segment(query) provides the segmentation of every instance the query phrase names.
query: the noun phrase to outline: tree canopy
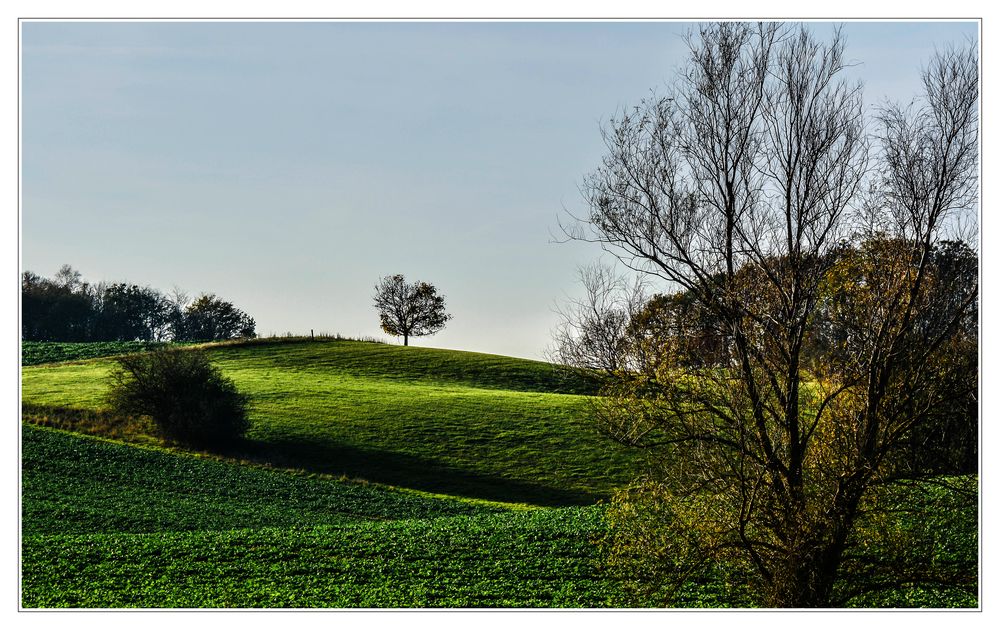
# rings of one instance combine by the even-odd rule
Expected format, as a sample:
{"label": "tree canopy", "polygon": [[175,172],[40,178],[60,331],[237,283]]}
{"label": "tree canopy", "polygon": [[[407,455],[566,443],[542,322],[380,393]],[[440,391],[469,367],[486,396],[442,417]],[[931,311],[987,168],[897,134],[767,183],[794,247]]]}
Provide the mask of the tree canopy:
{"label": "tree canopy", "polygon": [[444,296],[439,295],[436,288],[431,284],[419,281],[407,283],[403,275],[397,274],[381,278],[375,287],[374,306],[378,310],[382,330],[391,335],[403,337],[404,345],[408,345],[409,337],[432,335],[443,329],[452,316],[446,312]]}

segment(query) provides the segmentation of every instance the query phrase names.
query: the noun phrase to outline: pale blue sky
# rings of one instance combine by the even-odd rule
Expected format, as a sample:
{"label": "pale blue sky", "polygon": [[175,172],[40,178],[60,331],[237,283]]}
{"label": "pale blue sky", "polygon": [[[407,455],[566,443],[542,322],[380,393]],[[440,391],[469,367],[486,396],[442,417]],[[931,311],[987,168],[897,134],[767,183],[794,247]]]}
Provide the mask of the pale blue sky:
{"label": "pale blue sky", "polygon": [[[668,82],[683,57],[683,23],[360,23],[24,22],[22,26],[22,267],[47,276],[69,262],[91,280],[126,280],[167,290],[176,285],[191,293],[216,292],[255,316],[260,334],[310,331],[382,336],[370,300],[378,276],[397,273],[434,283],[446,296],[454,319],[445,331],[413,343],[538,358],[549,341],[554,302],[575,291],[575,268],[600,256],[591,245],[551,243],[562,209],[582,210],[579,183],[601,158],[600,122]],[[846,23],[847,56],[862,63],[850,72],[866,82],[866,102],[911,98],[919,88],[918,70],[936,46],[977,40],[976,22],[927,23]],[[829,34],[832,23],[813,23],[819,34]]]}

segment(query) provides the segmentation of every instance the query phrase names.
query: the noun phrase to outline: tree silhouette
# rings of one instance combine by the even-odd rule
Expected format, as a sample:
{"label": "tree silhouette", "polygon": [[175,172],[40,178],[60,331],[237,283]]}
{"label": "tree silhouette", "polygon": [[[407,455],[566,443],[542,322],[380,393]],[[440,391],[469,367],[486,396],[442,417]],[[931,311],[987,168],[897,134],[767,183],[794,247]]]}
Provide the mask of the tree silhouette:
{"label": "tree silhouette", "polygon": [[381,278],[375,287],[374,305],[379,312],[381,327],[388,334],[403,337],[405,347],[410,337],[431,335],[440,331],[453,316],[445,312],[445,301],[434,286],[425,282],[407,283],[403,275],[397,274]]}

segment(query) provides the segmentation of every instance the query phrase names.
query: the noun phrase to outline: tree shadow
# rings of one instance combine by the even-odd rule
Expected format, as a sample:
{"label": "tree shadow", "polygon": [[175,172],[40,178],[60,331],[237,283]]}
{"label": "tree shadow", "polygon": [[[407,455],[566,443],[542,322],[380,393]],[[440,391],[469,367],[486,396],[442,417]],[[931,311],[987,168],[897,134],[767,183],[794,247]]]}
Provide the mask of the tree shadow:
{"label": "tree shadow", "polygon": [[247,439],[241,444],[238,456],[244,459],[281,468],[291,468],[430,492],[503,502],[522,503],[551,507],[590,505],[602,499],[603,495],[583,491],[560,489],[538,484],[486,475],[455,467],[443,465],[432,460],[394,452],[344,445],[321,445],[293,440],[259,440]]}
{"label": "tree shadow", "polygon": [[26,423],[74,432],[100,436],[135,444],[152,443],[190,451],[198,451],[236,460],[243,460],[275,467],[338,476],[436,493],[496,501],[552,507],[591,505],[606,496],[599,493],[556,488],[551,486],[483,474],[452,466],[447,466],[433,460],[395,452],[356,446],[316,443],[292,438],[244,439],[229,447],[193,447],[169,441],[157,436],[154,425],[146,419],[127,417],[109,412],[26,404],[22,404],[22,419]]}

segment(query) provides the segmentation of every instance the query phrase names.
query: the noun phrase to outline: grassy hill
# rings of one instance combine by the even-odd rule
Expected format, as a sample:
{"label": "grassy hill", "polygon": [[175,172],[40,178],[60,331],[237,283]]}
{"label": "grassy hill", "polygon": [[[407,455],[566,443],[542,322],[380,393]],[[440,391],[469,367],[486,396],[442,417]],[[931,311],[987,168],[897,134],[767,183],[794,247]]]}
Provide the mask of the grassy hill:
{"label": "grassy hill", "polygon": [[[74,359],[132,349],[115,346],[44,348],[32,355],[62,360],[22,368],[22,605],[26,607],[584,607],[657,605],[658,599],[628,593],[603,564],[599,541],[608,533],[601,506],[592,504],[643,471],[642,457],[601,437],[586,420],[588,382],[571,379],[544,363],[489,355],[338,340],[284,340],[207,346],[210,358],[254,398],[253,428],[245,445],[226,453],[193,453],[162,442],[141,422],[117,418],[102,409],[110,358]],[[912,487],[894,499],[893,527],[918,544],[903,546],[903,563],[947,562],[963,572],[976,571],[977,515],[945,490],[933,485]],[[964,589],[932,589],[903,584],[855,603],[864,606],[975,606],[978,600]],[[754,605],[736,599],[722,578],[691,586],[681,601],[690,606]],[[874,569],[863,566],[846,581],[869,577]],[[875,556],[893,552],[872,547]]]}
{"label": "grassy hill", "polygon": [[[556,506],[590,504],[634,478],[641,467],[640,456],[601,437],[586,416],[587,383],[570,379],[547,363],[474,353],[333,340],[309,342],[266,342],[209,346],[209,358],[253,398],[252,427],[240,457],[275,465],[429,491],[500,501]],[[100,410],[111,359],[24,367],[22,381],[24,403],[45,407]]]}
{"label": "grassy hill", "polygon": [[[38,422],[100,432],[102,404],[111,358],[72,361],[74,352],[94,353],[92,348],[43,349],[64,362],[24,367],[22,566],[23,605],[30,607],[363,606],[607,606],[622,595],[616,583],[601,571],[595,539],[603,529],[599,508],[528,509],[527,504],[555,506],[592,503],[635,475],[641,461],[599,436],[585,420],[587,382],[569,379],[545,363],[481,354],[333,340],[209,345],[210,359],[254,398],[253,429],[241,450],[218,457],[178,452],[131,428],[122,437],[145,446],[122,444],[31,425]],[[339,482],[339,476],[396,486]]]}

